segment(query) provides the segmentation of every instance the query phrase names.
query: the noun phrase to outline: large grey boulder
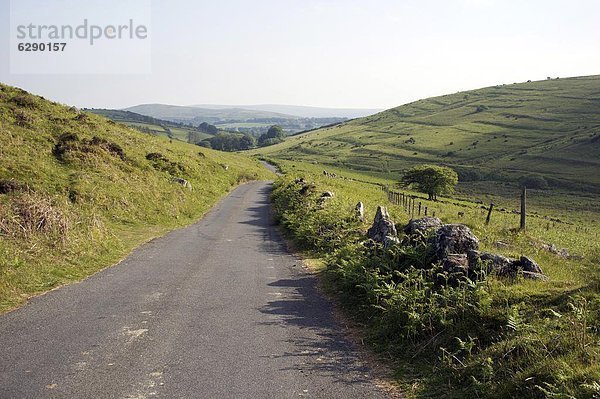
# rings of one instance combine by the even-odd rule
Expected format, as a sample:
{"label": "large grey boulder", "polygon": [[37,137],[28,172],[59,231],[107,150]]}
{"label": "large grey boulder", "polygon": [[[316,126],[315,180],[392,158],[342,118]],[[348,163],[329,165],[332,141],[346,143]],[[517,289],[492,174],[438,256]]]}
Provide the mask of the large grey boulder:
{"label": "large grey boulder", "polygon": [[434,230],[439,228],[443,225],[441,219],[434,217],[424,217],[422,218],[410,220],[408,224],[403,228],[404,233],[408,235],[413,235],[417,234],[424,235],[429,231]]}
{"label": "large grey boulder", "polygon": [[459,224],[448,224],[440,227],[435,234],[430,240],[430,242],[435,252],[437,259],[441,260],[446,258],[448,254],[466,254],[472,250],[478,250],[479,246],[478,238],[475,236],[467,226]]}
{"label": "large grey boulder", "polygon": [[[369,228],[367,232],[367,236],[375,242],[386,243],[386,237],[387,239],[387,245],[389,245],[396,241],[397,239],[397,231],[393,222],[390,217],[386,207],[378,206],[374,220],[373,225]],[[394,237],[396,240],[393,240]]]}
{"label": "large grey boulder", "polygon": [[472,271],[483,268],[486,273],[494,272],[500,276],[516,277],[521,272],[524,278],[544,280],[549,279],[544,275],[540,266],[533,260],[523,255],[519,259],[509,258],[502,255],[476,251],[469,251],[468,256],[469,270]]}

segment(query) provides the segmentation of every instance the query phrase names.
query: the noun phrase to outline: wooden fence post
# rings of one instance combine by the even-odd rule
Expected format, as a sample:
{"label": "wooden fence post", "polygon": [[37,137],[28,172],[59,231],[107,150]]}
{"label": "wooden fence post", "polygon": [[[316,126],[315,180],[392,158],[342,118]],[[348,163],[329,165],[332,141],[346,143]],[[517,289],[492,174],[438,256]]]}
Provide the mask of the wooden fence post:
{"label": "wooden fence post", "polygon": [[418,204],[418,216],[422,215],[421,214],[421,210],[422,204],[420,201]]}
{"label": "wooden fence post", "polygon": [[494,205],[495,204],[491,203],[489,209],[486,219],[485,223],[487,226],[490,222],[492,212]]}
{"label": "wooden fence post", "polygon": [[427,216],[428,212],[428,208],[426,205],[424,208],[424,215]]}
{"label": "wooden fence post", "polygon": [[523,186],[521,194],[521,205],[520,226],[520,230],[525,230],[526,228],[526,194],[527,190],[525,186]]}

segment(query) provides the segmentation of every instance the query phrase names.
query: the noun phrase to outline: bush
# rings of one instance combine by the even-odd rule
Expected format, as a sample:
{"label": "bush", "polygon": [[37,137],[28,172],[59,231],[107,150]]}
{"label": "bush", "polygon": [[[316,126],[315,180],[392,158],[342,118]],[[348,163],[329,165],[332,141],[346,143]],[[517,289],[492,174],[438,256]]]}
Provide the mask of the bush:
{"label": "bush", "polygon": [[543,176],[537,175],[530,175],[519,178],[519,183],[521,187],[526,187],[532,189],[548,189],[549,187],[547,180]]}

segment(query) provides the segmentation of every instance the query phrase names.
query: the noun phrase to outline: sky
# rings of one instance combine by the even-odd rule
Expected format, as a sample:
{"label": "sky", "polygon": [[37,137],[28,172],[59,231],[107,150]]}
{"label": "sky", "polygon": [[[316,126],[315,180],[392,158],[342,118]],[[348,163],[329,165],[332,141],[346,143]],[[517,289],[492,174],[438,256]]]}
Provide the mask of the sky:
{"label": "sky", "polygon": [[[563,77],[600,74],[600,0],[364,0],[198,0],[151,0],[150,49],[150,67],[124,74],[110,73],[23,74],[10,69],[11,34],[9,0],[0,0],[0,81],[63,103],[84,107],[122,108],[142,103],[191,104],[280,104],[356,108],[389,108],[422,98],[498,84]],[[34,13],[36,6],[45,5],[43,15],[51,24],[67,11],[68,3],[62,0],[28,0]],[[103,0],[105,13],[124,18],[128,10],[116,6],[128,0]],[[121,62],[108,58],[104,62]]]}

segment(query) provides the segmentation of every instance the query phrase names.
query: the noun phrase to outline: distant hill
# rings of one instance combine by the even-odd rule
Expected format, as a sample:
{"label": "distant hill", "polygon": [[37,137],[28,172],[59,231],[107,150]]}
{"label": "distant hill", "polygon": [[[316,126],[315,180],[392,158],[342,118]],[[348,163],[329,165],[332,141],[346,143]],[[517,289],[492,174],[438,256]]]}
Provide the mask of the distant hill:
{"label": "distant hill", "polygon": [[462,181],[514,182],[530,174],[543,177],[551,186],[572,190],[600,192],[600,75],[495,86],[416,101],[367,117],[288,138],[284,143],[259,150],[263,154],[284,159],[317,162],[395,177],[402,169],[421,163],[445,164],[456,168]]}
{"label": "distant hill", "polygon": [[131,111],[140,114],[156,118],[179,122],[190,122],[198,124],[202,122],[212,123],[229,120],[242,122],[255,119],[295,119],[295,116],[272,112],[250,110],[239,108],[209,109],[192,106],[180,106],[161,104],[143,104],[123,109],[126,111]]}
{"label": "distant hill", "polygon": [[179,106],[160,104],[144,104],[127,108],[121,111],[135,113],[159,119],[196,126],[203,122],[215,125],[224,130],[237,131],[258,136],[267,131],[271,125],[281,125],[287,134],[291,134],[316,128],[348,120],[344,117],[305,117],[263,110],[255,110],[240,108],[234,108],[222,106],[212,106],[213,108],[202,108],[194,106]]}
{"label": "distant hill", "polygon": [[283,114],[293,115],[298,117],[311,118],[329,118],[334,117],[351,119],[355,118],[368,116],[376,113],[382,111],[382,109],[343,108],[329,108],[305,106],[271,104],[253,105],[237,105],[233,106],[221,105],[207,104],[205,105],[196,105],[192,106],[207,109],[225,109],[233,107],[237,109],[243,109],[259,111],[273,112]]}
{"label": "distant hill", "polygon": [[191,126],[181,122],[174,122],[139,114],[131,111],[107,109],[85,109],[95,114],[100,115],[145,133],[176,139],[187,142],[190,132],[195,139],[202,139],[211,137],[211,134],[199,131],[196,127]]}

